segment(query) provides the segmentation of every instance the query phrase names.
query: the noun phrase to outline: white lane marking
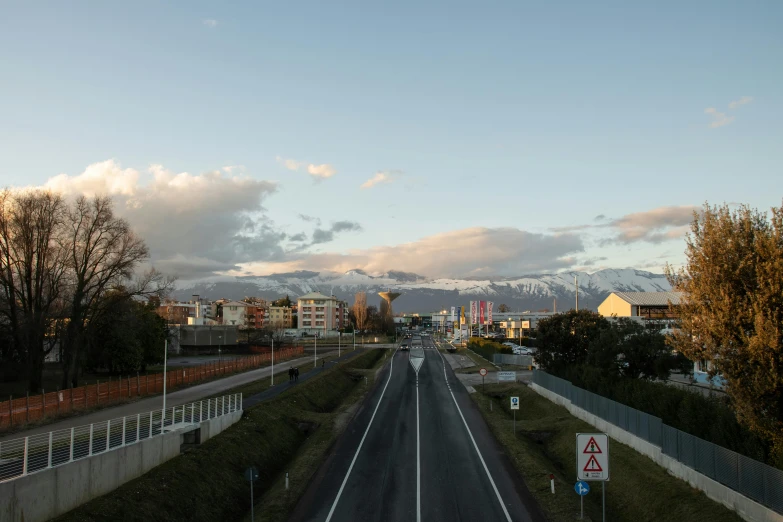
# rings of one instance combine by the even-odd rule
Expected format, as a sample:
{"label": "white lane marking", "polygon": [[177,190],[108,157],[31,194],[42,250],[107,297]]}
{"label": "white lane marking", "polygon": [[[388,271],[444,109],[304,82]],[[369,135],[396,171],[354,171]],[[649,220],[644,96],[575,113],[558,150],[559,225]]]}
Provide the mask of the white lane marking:
{"label": "white lane marking", "polygon": [[[482,464],[488,478],[491,484],[508,522],[512,521],[504,502],[489,471],[470,429],[457,402],[453,392],[450,386],[448,388],[459,414],[468,433],[478,456]],[[441,356],[442,362],[444,366],[444,377],[446,374],[446,370],[445,366],[446,362],[442,354],[438,352]],[[448,378],[446,382],[448,383]]]}
{"label": "white lane marking", "polygon": [[417,522],[421,522],[421,477],[420,454],[420,426],[419,403],[418,373],[417,375],[416,386],[416,397],[417,401],[416,405],[417,421]]}
{"label": "white lane marking", "polygon": [[393,358],[397,351],[396,349],[390,361],[390,369],[389,376],[377,404],[375,409],[350,465],[348,470],[326,519],[326,522],[330,521],[349,477],[360,452],[367,435],[371,427],[384,395],[392,376],[393,368]]}

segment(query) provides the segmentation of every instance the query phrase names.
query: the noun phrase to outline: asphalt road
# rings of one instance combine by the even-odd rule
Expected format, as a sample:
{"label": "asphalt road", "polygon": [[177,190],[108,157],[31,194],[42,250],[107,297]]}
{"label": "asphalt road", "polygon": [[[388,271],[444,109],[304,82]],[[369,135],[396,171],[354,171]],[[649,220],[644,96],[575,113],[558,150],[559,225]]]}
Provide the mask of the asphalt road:
{"label": "asphalt road", "polygon": [[[425,337],[423,351],[397,352],[384,369],[370,398],[366,400],[314,478],[291,517],[291,522],[330,521],[412,521],[443,522],[466,521],[526,521],[543,519],[529,492],[493,437],[464,387],[458,383],[451,369],[429,339]],[[417,352],[424,356],[418,375],[411,363],[416,361]]]}

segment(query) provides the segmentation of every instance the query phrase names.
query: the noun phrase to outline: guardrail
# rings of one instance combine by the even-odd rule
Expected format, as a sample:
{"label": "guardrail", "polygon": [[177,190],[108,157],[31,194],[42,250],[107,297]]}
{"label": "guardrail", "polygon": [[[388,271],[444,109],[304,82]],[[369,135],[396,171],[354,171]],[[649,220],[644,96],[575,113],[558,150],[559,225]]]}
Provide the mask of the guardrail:
{"label": "guardrail", "polygon": [[233,412],[242,410],[242,394],[238,393],[194,402],[169,409],[152,411],[77,427],[63,429],[12,440],[0,442],[0,482],[11,480],[97,454],[117,449],[176,429],[177,425],[195,424]]}
{"label": "guardrail", "polygon": [[533,375],[533,383],[567,399],[576,406],[660,448],[662,453],[717,482],[783,515],[783,471],[665,424],[662,419],[575,386],[569,381],[536,369]]}

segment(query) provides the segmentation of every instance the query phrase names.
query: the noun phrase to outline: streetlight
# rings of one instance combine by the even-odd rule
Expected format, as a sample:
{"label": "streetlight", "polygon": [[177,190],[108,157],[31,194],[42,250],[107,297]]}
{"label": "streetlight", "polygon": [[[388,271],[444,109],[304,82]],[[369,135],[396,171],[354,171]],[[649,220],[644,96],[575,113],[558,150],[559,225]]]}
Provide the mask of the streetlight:
{"label": "streetlight", "polygon": [[166,404],[167,370],[167,337],[164,341],[164,360],[163,399],[162,413],[161,426],[161,433],[165,424]]}

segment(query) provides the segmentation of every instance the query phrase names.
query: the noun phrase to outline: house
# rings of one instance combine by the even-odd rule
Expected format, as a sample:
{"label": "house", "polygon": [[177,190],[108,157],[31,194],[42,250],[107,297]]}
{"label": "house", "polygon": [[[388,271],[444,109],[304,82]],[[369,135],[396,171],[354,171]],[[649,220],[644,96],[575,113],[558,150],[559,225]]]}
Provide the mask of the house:
{"label": "house", "polygon": [[223,325],[246,326],[246,318],[248,304],[241,301],[233,301],[222,299],[217,302],[217,315],[219,323]]}
{"label": "house", "polygon": [[679,306],[682,293],[669,291],[667,292],[613,292],[598,306],[598,313],[606,317],[638,317],[643,319],[660,320],[670,320],[676,318],[676,310],[672,310],[670,305]]}

